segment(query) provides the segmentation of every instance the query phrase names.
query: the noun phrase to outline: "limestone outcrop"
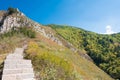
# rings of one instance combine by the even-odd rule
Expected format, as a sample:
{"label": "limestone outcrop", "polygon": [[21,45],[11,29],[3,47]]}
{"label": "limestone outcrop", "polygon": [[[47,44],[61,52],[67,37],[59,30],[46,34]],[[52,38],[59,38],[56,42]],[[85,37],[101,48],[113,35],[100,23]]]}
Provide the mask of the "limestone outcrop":
{"label": "limestone outcrop", "polygon": [[17,9],[17,13],[9,14],[7,13],[10,11],[7,11],[1,14],[3,15],[0,15],[0,33],[4,33],[9,31],[10,30],[14,27],[18,28],[19,27],[33,27],[34,30],[38,32],[42,35],[45,36],[45,37],[50,39],[60,45],[62,45],[62,42],[59,40],[60,39],[54,36],[54,33],[51,32],[46,30],[47,29],[43,28],[45,27],[40,24],[32,20],[27,17],[21,12]]}

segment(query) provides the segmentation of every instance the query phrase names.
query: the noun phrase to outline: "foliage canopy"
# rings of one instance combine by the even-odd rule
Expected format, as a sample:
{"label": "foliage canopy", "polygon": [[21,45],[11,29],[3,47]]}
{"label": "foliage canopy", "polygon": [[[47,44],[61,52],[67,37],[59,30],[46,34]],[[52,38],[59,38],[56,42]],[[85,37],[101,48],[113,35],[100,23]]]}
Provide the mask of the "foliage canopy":
{"label": "foliage canopy", "polygon": [[114,78],[119,79],[120,79],[120,36],[119,32],[118,34],[107,35],[99,34],[88,31],[86,31],[82,29],[74,27],[69,26],[53,25],[47,25],[49,26],[56,30],[57,34],[61,36],[65,39],[71,43],[76,47],[79,49],[83,49],[86,50],[88,55],[93,59],[96,64],[97,65],[106,72]]}

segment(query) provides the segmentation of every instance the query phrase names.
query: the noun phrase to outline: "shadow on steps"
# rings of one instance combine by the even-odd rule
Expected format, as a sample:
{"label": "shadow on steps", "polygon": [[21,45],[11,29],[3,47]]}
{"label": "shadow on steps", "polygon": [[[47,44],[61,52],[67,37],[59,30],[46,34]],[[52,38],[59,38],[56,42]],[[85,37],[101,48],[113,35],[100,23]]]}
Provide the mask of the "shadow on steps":
{"label": "shadow on steps", "polygon": [[4,62],[0,64],[0,80],[2,80],[2,75],[4,64]]}

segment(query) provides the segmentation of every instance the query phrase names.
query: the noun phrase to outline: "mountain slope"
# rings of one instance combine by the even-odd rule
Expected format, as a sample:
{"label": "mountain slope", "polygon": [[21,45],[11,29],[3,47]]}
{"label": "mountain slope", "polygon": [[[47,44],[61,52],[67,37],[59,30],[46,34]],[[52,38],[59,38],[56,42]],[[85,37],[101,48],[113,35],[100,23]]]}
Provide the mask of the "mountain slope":
{"label": "mountain slope", "polygon": [[[47,26],[44,26],[36,22],[35,22],[28,18],[22,13],[18,10],[13,8],[9,8],[8,11],[4,11],[0,12],[1,13],[0,20],[0,27],[1,33],[0,42],[0,46],[1,56],[5,56],[4,57],[16,47],[20,47],[24,45],[27,45],[25,52],[25,58],[30,60],[31,58],[34,69],[36,77],[37,80],[41,80],[39,79],[46,80],[101,80],[99,79],[106,80],[113,80],[112,78],[103,71],[100,69],[93,63],[91,58],[87,55],[85,50],[81,48],[81,50],[77,49],[75,44],[75,47],[63,37],[59,36],[57,31]],[[1,63],[1,71],[3,67],[2,61],[3,63],[4,58],[0,57]],[[6,55],[3,54],[7,53],[6,54]]]}
{"label": "mountain slope", "polygon": [[119,34],[107,35],[97,34],[92,32],[86,31],[82,29],[74,27],[69,26],[55,25],[47,25],[53,28],[57,33],[57,34],[61,36],[65,39],[71,43],[76,47],[81,50],[82,49],[84,49],[89,56],[93,59],[96,64],[97,65],[102,69],[113,77],[113,78],[120,79],[120,34],[118,33]]}

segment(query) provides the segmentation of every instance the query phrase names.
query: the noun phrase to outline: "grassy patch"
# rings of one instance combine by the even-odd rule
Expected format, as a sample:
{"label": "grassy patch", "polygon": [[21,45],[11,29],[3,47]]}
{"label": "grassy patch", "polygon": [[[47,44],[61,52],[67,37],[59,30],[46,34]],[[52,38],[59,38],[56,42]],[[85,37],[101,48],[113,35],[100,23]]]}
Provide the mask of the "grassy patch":
{"label": "grassy patch", "polygon": [[42,36],[42,39],[39,35],[38,38],[30,41],[28,45],[28,48],[25,50],[26,54],[25,58],[28,58],[32,60],[33,65],[37,79],[50,80],[100,80],[98,79],[107,80],[112,80],[112,78],[111,78],[101,70],[97,67],[91,62],[81,57],[80,57],[78,53],[74,53],[72,52],[67,48],[63,46],[61,47],[55,44],[52,45],[48,43],[51,41],[45,40]]}
{"label": "grassy patch", "polygon": [[42,46],[43,47],[39,46],[36,42],[30,42],[28,46],[28,49],[26,51],[26,58],[31,58],[32,60],[32,62],[34,66],[34,68],[36,72],[37,78],[44,80],[77,80],[73,73],[72,72],[74,68],[73,67],[69,62],[70,61],[65,60],[65,59],[55,55],[55,54],[52,53],[52,51],[48,51],[42,48],[45,48]]}

